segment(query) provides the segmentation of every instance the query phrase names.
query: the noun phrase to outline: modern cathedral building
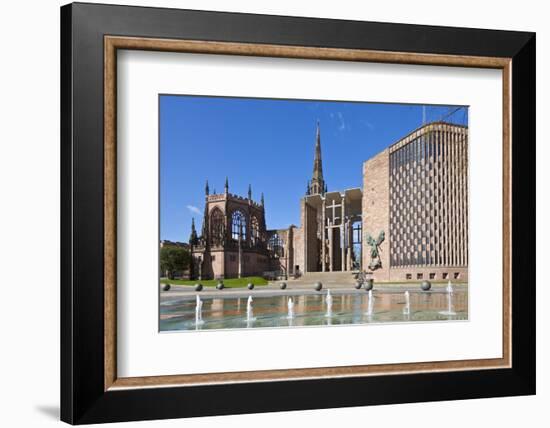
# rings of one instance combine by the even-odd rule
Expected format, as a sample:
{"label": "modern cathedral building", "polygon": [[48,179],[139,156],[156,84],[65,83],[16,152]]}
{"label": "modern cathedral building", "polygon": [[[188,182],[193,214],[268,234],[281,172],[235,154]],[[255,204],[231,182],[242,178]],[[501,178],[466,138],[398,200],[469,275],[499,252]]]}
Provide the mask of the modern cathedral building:
{"label": "modern cathedral building", "polygon": [[198,278],[225,278],[276,273],[283,277],[314,272],[352,272],[361,270],[371,272],[376,281],[395,281],[453,279],[467,280],[468,268],[468,127],[441,122],[435,122],[421,127],[363,163],[362,188],[329,191],[323,175],[320,128],[317,123],[313,172],[304,196],[300,201],[300,225],[277,230],[267,230],[263,194],[259,203],[253,200],[250,186],[247,197],[241,197],[230,193],[227,178],[223,194],[210,194],[208,182],[205,191],[205,204],[201,235],[198,236],[193,222],[190,242],[193,260],[192,275]]}
{"label": "modern cathedral building", "polygon": [[[380,266],[374,272],[375,279],[389,281],[458,279],[468,280],[468,128],[463,126],[439,122],[423,126],[363,163],[363,223],[365,231],[374,234],[385,230],[385,239],[379,247]],[[368,266],[369,255],[366,250],[363,256],[363,266]]]}

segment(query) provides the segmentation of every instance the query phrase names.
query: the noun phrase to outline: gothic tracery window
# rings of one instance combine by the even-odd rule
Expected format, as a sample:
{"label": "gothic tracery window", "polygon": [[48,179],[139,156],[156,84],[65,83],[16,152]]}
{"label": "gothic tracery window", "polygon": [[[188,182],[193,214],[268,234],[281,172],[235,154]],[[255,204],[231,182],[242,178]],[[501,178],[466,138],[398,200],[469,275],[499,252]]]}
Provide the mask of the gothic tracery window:
{"label": "gothic tracery window", "polygon": [[211,238],[211,243],[215,246],[223,244],[225,227],[224,226],[224,215],[220,209],[216,208],[212,211],[211,218],[210,226]]}
{"label": "gothic tracery window", "polygon": [[274,255],[278,257],[283,257],[284,255],[284,244],[282,240],[278,234],[276,233],[275,233],[269,238],[268,243],[268,248],[272,253]]}
{"label": "gothic tracery window", "polygon": [[257,245],[260,239],[260,235],[259,224],[258,220],[255,216],[251,216],[251,237],[252,245]]}
{"label": "gothic tracery window", "polygon": [[240,236],[241,241],[246,241],[246,219],[244,215],[241,211],[237,210],[232,213],[232,226],[231,233],[232,239],[238,241]]}

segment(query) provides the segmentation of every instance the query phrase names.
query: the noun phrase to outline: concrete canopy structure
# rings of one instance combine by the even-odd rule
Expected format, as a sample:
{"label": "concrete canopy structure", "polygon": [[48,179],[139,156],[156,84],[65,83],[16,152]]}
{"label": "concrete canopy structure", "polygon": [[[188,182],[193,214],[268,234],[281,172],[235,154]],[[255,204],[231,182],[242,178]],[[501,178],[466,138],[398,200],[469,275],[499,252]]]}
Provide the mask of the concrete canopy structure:
{"label": "concrete canopy structure", "polygon": [[333,191],[322,194],[306,195],[301,201],[302,232],[304,237],[303,247],[297,250],[304,252],[304,272],[316,272],[349,271],[361,268],[361,233],[353,233],[361,228],[361,217],[362,213],[361,206],[362,194],[361,189],[355,188],[342,191]]}

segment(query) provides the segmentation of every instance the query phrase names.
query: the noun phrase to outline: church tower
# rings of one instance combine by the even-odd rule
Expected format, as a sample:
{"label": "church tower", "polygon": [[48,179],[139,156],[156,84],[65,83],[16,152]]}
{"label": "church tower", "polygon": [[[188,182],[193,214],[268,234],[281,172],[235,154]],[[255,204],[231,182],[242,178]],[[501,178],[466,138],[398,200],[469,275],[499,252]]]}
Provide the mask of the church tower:
{"label": "church tower", "polygon": [[326,184],[323,177],[322,160],[321,152],[320,131],[319,122],[317,122],[316,138],[315,153],[314,158],[313,175],[311,180],[308,185],[307,192],[308,195],[320,194],[324,194],[327,190]]}

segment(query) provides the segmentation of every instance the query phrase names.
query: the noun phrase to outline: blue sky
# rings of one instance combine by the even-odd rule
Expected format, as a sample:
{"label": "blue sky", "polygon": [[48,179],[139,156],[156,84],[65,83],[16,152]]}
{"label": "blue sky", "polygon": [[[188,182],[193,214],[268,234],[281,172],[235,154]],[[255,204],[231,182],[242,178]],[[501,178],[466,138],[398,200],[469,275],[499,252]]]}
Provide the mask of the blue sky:
{"label": "blue sky", "polygon": [[427,122],[444,119],[454,123],[467,124],[467,109],[454,106],[428,106],[416,105],[213,97],[160,95],[160,239],[187,242],[193,216],[199,233],[202,222],[205,180],[209,180],[210,192],[223,192],[225,177],[229,177],[229,192],[246,196],[249,182],[252,186],[253,199],[259,201],[262,191],[265,198],[267,229],[287,227],[291,224],[299,225],[299,200],[305,193],[307,181],[312,173],[316,126],[317,119],[320,125],[324,177],[330,191],[362,186],[362,163],[423,124],[424,114]]}

